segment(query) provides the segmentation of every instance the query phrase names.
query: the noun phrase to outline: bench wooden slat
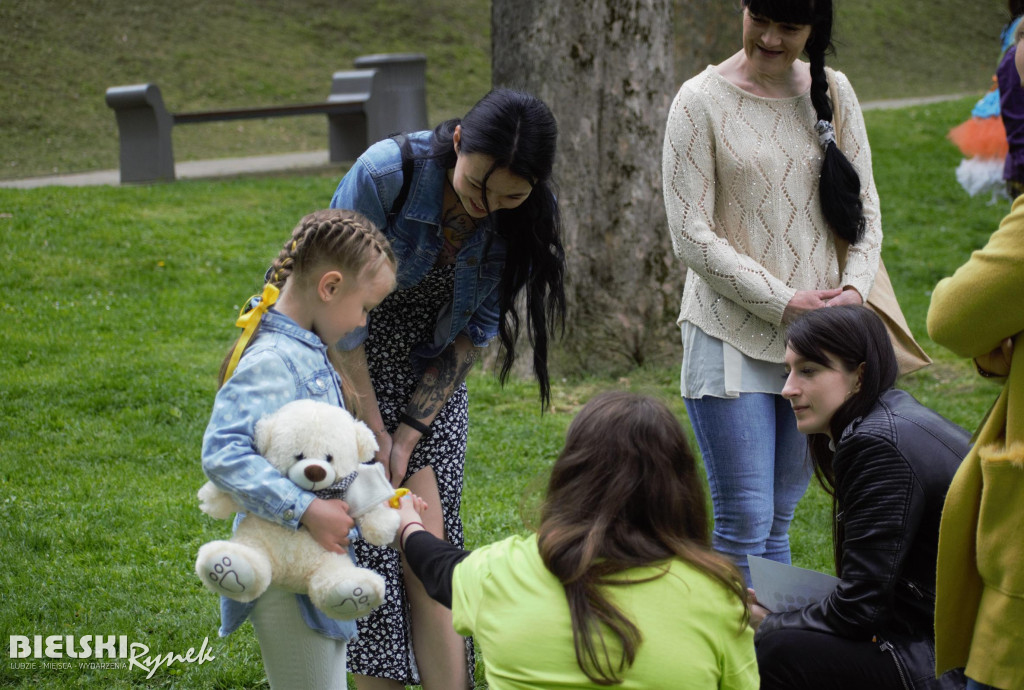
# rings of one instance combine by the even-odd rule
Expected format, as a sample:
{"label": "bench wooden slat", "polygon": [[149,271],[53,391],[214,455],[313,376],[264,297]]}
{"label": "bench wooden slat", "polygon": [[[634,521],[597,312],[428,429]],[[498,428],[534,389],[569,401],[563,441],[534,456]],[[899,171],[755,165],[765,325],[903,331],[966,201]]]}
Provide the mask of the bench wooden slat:
{"label": "bench wooden slat", "polygon": [[199,111],[171,114],[175,124],[183,124],[244,119],[254,119],[309,114],[335,114],[356,113],[362,110],[365,99],[353,100],[351,102],[338,100],[334,102],[298,104],[222,110]]}

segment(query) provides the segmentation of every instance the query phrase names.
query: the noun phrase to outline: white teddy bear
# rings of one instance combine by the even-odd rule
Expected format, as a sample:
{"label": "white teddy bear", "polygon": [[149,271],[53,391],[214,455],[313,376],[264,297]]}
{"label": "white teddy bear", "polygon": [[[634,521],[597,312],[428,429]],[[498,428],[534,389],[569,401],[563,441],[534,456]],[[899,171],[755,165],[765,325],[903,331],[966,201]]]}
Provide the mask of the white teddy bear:
{"label": "white teddy bear", "polygon": [[[349,506],[349,513],[368,542],[377,545],[391,544],[400,523],[399,513],[386,505],[396,494],[379,463],[362,464],[372,459],[378,447],[370,428],[336,405],[301,399],[288,404],[257,422],[255,433],[256,450],[295,484],[324,498],[343,498]],[[194,570],[209,590],[241,602],[251,602],[261,595],[271,583],[285,590],[308,594],[314,605],[330,617],[345,621],[365,616],[383,601],[385,582],[376,572],[355,566],[349,556],[330,552],[321,547],[303,526],[295,531],[249,513],[238,525],[232,539],[209,542],[200,547]],[[220,520],[245,510],[209,481],[198,492],[201,510]]]}

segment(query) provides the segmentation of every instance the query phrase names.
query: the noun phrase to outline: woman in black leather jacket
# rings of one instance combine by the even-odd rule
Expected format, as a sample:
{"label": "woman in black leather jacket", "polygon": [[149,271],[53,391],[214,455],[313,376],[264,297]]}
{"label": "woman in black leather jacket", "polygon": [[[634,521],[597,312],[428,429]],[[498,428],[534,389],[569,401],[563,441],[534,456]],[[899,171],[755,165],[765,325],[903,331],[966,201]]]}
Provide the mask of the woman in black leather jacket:
{"label": "woman in black leather jacket", "polygon": [[839,306],[810,311],[787,328],[787,379],[782,395],[792,403],[800,431],[807,434],[815,472],[833,499],[833,530],[836,570],[841,582],[829,597],[792,612],[770,613],[752,598],[750,606],[762,688],[810,689],[831,688],[882,689],[963,688],[966,680],[958,670],[935,679],[933,614],[938,529],[944,497],[955,472],[969,445],[968,433],[893,386],[897,375],[897,363],[885,327],[874,312],[861,306]]}

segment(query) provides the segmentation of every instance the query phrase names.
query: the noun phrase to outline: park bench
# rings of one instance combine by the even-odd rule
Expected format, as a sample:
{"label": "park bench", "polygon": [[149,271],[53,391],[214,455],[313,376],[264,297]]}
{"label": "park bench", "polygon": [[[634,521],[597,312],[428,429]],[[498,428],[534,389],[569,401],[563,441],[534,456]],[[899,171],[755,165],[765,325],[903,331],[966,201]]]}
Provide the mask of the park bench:
{"label": "park bench", "polygon": [[359,57],[355,62],[355,70],[334,72],[328,98],[323,102],[172,113],[165,106],[158,85],[150,83],[111,87],[106,90],[106,104],[115,111],[120,143],[120,181],[124,183],[175,179],[172,134],[173,126],[206,122],[321,114],[327,116],[329,160],[333,162],[352,161],[372,143],[397,132],[425,129],[427,125],[425,90],[425,56],[418,54],[382,54]]}

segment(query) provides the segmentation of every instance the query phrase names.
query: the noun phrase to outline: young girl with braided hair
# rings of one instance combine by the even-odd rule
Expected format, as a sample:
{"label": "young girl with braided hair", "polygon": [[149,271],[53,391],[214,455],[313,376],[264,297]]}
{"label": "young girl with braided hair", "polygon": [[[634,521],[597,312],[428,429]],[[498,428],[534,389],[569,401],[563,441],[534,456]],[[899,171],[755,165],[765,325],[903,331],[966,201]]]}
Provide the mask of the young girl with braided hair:
{"label": "young girl with braided hair", "polygon": [[[366,314],[391,291],[395,283],[396,261],[388,241],[370,221],[354,211],[333,209],[308,214],[297,225],[272,266],[261,295],[252,299],[236,323],[244,330],[221,368],[220,385],[203,441],[202,462],[206,476],[252,514],[293,529],[305,528],[324,549],[345,554],[353,522],[343,501],[321,499],[295,485],[255,451],[255,425],[260,418],[297,399],[313,399],[344,407],[341,381],[327,357],[327,346],[366,321]],[[346,688],[346,644],[355,634],[355,622],[333,620],[314,608],[307,597],[271,588],[255,602],[245,604],[221,597],[222,636],[228,635],[250,617],[255,628],[271,687]],[[210,563],[210,570],[223,573],[231,564]]]}
{"label": "young girl with braided hair", "polygon": [[743,0],[743,46],[736,54],[683,83],[669,111],[663,150],[664,197],[675,254],[689,268],[679,315],[683,344],[681,388],[708,474],[715,519],[713,543],[748,576],[747,555],[752,554],[783,562],[790,561],[788,527],[810,478],[810,464],[789,403],[780,395],[784,378],[785,326],[806,311],[843,304],[862,304],[871,289],[878,269],[882,232],[867,135],[856,95],[845,76],[825,67],[825,56],[832,48],[833,0]]}

